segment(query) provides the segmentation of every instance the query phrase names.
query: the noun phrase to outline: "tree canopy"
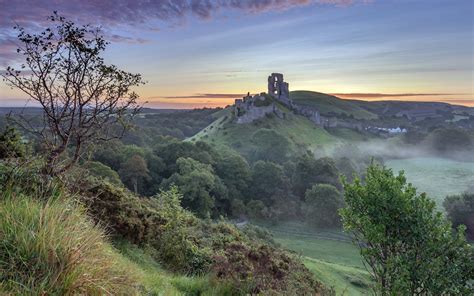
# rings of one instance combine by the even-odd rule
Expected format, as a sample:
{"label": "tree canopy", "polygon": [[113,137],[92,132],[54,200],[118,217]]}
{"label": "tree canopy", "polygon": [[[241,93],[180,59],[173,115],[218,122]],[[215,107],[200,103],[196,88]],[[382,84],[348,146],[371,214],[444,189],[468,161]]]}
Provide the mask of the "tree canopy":
{"label": "tree canopy", "polygon": [[381,295],[467,295],[474,292],[469,282],[474,277],[473,252],[472,247],[465,242],[464,229],[461,225],[454,234],[451,226],[440,213],[435,211],[435,203],[427,197],[425,193],[418,194],[413,186],[407,183],[402,171],[396,177],[390,169],[373,164],[367,170],[367,175],[365,185],[358,178],[351,184],[344,182],[346,208],[340,210],[345,230],[353,233],[355,241],[359,247],[367,267],[374,277],[376,283],[375,292]]}

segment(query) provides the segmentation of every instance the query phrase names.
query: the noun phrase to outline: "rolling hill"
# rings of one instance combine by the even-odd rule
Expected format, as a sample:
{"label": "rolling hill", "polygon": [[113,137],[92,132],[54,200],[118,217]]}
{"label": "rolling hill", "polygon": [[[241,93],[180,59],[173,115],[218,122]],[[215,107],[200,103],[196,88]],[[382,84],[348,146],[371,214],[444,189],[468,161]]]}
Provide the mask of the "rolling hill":
{"label": "rolling hill", "polygon": [[260,144],[256,141],[254,136],[258,131],[265,130],[271,130],[286,138],[289,142],[289,146],[290,154],[304,152],[308,150],[317,151],[322,154],[329,151],[333,146],[342,144],[347,141],[362,141],[367,139],[367,136],[352,130],[346,129],[332,129],[329,131],[317,126],[306,117],[294,114],[284,106],[278,103],[278,107],[285,115],[285,119],[279,118],[272,114],[248,124],[239,124],[235,123],[232,106],[218,112],[216,120],[196,135],[188,139],[190,141],[203,141],[221,147],[228,146],[245,156],[249,157],[258,149]]}
{"label": "rolling hill", "polygon": [[375,119],[379,116],[367,110],[358,105],[356,102],[339,98],[338,97],[322,93],[309,91],[290,91],[290,97],[295,104],[306,106],[310,106],[318,109],[321,115],[343,115],[352,116],[357,119]]}

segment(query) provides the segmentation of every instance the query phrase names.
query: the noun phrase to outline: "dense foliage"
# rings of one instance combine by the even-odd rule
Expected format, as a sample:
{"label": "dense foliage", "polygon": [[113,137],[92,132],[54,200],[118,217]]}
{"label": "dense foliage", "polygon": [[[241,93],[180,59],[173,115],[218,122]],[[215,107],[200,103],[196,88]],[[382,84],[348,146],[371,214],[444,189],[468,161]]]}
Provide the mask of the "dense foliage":
{"label": "dense foliage", "polygon": [[453,227],[457,227],[460,225],[464,225],[466,228],[466,235],[469,240],[474,240],[474,192],[466,192],[460,195],[447,196],[443,204],[443,205],[446,210],[447,214],[453,225]]}
{"label": "dense foliage", "polygon": [[[238,218],[249,217],[259,219],[304,219],[305,215],[302,211],[306,204],[305,192],[316,184],[330,184],[340,190],[339,171],[335,161],[330,158],[317,159],[310,153],[284,161],[258,160],[252,163],[230,149],[219,149],[207,143],[199,141],[195,142],[179,141],[169,137],[159,137],[154,145],[142,147],[134,145],[125,145],[119,142],[99,148],[93,155],[93,159],[117,172],[126,186],[141,195],[154,196],[161,190],[176,186],[183,195],[182,205],[199,216],[215,218],[222,216]],[[351,163],[339,161],[340,167],[349,175],[359,169],[351,167]],[[329,219],[320,226],[335,226]],[[103,169],[104,178],[111,178],[110,173]],[[342,203],[336,203],[339,207]]]}
{"label": "dense foliage", "polygon": [[342,209],[341,214],[345,229],[352,232],[363,257],[376,282],[375,291],[382,295],[468,295],[474,291],[470,280],[474,277],[473,254],[472,248],[465,240],[462,227],[458,227],[457,232],[453,233],[451,226],[439,212],[435,212],[435,204],[423,193],[418,195],[414,187],[406,183],[406,179],[402,172],[394,177],[392,170],[376,165],[368,167],[365,185],[358,178],[351,184],[344,182],[346,208]]}

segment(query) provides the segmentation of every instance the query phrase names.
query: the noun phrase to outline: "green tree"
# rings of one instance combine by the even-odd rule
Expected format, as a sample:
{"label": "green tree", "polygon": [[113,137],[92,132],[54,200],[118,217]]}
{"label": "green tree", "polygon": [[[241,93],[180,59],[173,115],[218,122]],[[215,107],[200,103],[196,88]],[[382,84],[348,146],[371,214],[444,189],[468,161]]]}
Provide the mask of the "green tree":
{"label": "green tree", "polygon": [[289,140],[284,136],[274,130],[270,129],[260,129],[254,133],[252,137],[252,141],[255,145],[256,149],[252,158],[255,160],[261,160],[270,161],[278,163],[282,163],[286,161],[290,146]]}
{"label": "green tree", "polygon": [[176,164],[178,168],[176,173],[162,182],[162,186],[166,188],[171,187],[174,183],[183,195],[182,203],[184,208],[191,210],[201,217],[210,217],[210,216],[215,204],[215,197],[214,193],[223,191],[220,180],[215,174],[211,165],[201,163],[191,158],[183,157],[177,159]]}
{"label": "green tree", "polygon": [[115,185],[123,186],[119,174],[108,166],[96,161],[88,161],[82,166],[85,168],[89,171],[90,174],[98,178],[104,179]]}
{"label": "green tree", "polygon": [[466,225],[466,235],[470,240],[474,240],[474,193],[466,192],[460,195],[447,196],[443,203],[445,209],[449,218],[453,224],[453,227],[457,227],[460,225]]}
{"label": "green tree", "polygon": [[21,136],[14,128],[10,127],[6,127],[4,131],[0,135],[0,159],[4,159],[12,157],[21,157],[25,156],[26,152],[26,146],[22,142]]}
{"label": "green tree", "polygon": [[229,197],[233,199],[234,198],[243,199],[243,193],[247,190],[249,182],[251,178],[251,172],[250,167],[246,160],[241,156],[235,153],[230,152],[226,151],[219,157],[214,167],[215,167],[216,174],[220,177],[226,186],[229,192]]}
{"label": "green tree", "polygon": [[283,167],[279,165],[269,161],[257,161],[254,165],[252,171],[252,177],[251,184],[249,191],[251,199],[263,201],[266,205],[272,205],[274,196],[284,191],[287,191],[288,185],[288,181],[283,171]]}
{"label": "green tree", "polygon": [[317,183],[321,183],[330,184],[336,187],[340,188],[339,176],[339,172],[333,159],[326,157],[317,159],[311,154],[306,154],[297,158],[294,174],[292,179],[293,189],[296,195],[303,197],[306,191],[313,185]]}
{"label": "green tree", "polygon": [[131,186],[136,194],[138,193],[138,184],[141,180],[149,178],[147,164],[145,160],[141,155],[135,154],[129,158],[126,162],[122,164],[119,173],[123,182],[126,184]]}
{"label": "green tree", "polygon": [[418,194],[413,186],[407,183],[402,171],[396,177],[391,170],[384,167],[372,164],[367,170],[366,184],[362,184],[359,178],[352,184],[344,183],[346,208],[340,211],[345,229],[353,233],[354,239],[361,251],[366,266],[372,274],[376,283],[375,290],[378,295],[467,295],[474,292],[468,282],[474,277],[473,252],[472,247],[465,241],[463,227],[459,227],[456,233],[452,231],[451,226],[439,212],[435,212],[435,203],[427,197],[425,193]]}
{"label": "green tree", "polygon": [[472,141],[469,133],[465,131],[460,129],[448,128],[440,128],[436,129],[430,133],[429,138],[431,142],[432,147],[438,152],[443,153],[452,153],[452,151],[468,150],[468,149],[472,148]]}
{"label": "green tree", "polygon": [[317,226],[323,227],[340,226],[340,218],[338,212],[339,209],[343,207],[344,203],[342,195],[334,186],[326,184],[317,184],[312,186],[312,188],[307,190],[305,194],[306,210],[306,220]]}

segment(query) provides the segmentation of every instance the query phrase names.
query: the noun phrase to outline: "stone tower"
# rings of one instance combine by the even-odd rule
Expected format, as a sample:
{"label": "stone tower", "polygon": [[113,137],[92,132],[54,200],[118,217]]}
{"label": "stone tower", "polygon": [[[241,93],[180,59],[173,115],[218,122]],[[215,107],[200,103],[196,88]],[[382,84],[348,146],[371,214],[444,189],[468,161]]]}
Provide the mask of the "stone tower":
{"label": "stone tower", "polygon": [[273,97],[286,105],[290,107],[292,106],[292,103],[289,97],[289,84],[286,82],[284,82],[283,74],[279,73],[272,73],[268,78],[268,94],[273,96]]}

